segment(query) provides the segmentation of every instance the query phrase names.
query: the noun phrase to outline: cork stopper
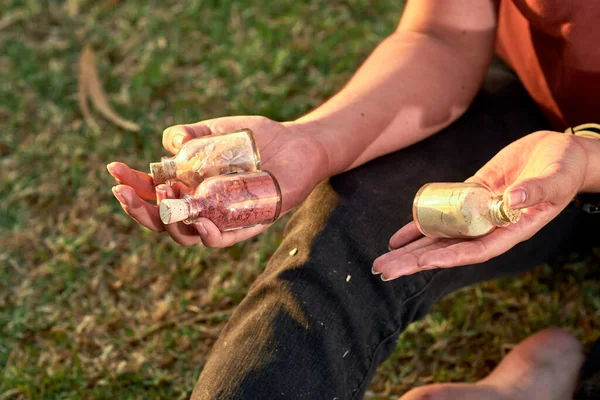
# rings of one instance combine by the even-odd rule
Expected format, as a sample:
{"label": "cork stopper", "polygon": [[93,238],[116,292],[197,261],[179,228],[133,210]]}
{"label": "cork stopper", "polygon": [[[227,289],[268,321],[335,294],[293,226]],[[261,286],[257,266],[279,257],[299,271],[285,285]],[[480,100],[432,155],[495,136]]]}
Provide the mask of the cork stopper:
{"label": "cork stopper", "polygon": [[492,222],[496,225],[502,227],[508,226],[512,223],[516,223],[519,221],[521,214],[521,210],[517,209],[512,209],[507,206],[502,199],[502,196],[499,196],[492,201],[491,212]]}
{"label": "cork stopper", "polygon": [[176,177],[176,166],[174,160],[164,158],[159,162],[150,163],[150,167],[151,175],[153,179],[155,186],[166,183]]}
{"label": "cork stopper", "polygon": [[170,224],[186,220],[189,216],[189,209],[188,202],[184,200],[178,199],[165,199],[160,202],[159,210],[160,218],[164,224]]}
{"label": "cork stopper", "polygon": [[521,214],[521,210],[517,209],[512,209],[507,206],[503,201],[500,207],[500,213],[505,220],[511,223],[515,223],[519,221]]}
{"label": "cork stopper", "polygon": [[168,179],[166,179],[165,172],[162,162],[153,162],[155,163],[150,163],[150,168],[152,179],[153,177],[154,185],[156,186],[160,184],[166,183]]}

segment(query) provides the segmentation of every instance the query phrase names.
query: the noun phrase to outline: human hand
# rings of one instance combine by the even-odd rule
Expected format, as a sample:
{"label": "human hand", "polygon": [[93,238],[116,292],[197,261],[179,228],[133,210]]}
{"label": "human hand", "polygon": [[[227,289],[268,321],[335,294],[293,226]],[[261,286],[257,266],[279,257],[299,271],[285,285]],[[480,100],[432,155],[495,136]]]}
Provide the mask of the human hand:
{"label": "human hand", "polygon": [[[252,130],[261,155],[262,168],[271,172],[277,178],[282,194],[282,215],[301,203],[318,183],[327,177],[327,159],[324,149],[314,137],[294,123],[279,123],[263,117],[255,116],[239,116],[213,119],[191,124],[172,126],[163,133],[163,147],[175,155],[184,143],[196,137],[248,128]],[[155,189],[152,178],[149,174],[132,169],[124,163],[114,162],[106,167],[119,184],[113,188],[113,192],[126,213],[142,225],[155,232],[167,231],[176,242],[185,246],[201,243],[209,247],[226,247],[254,236],[265,230],[268,226],[257,226],[223,233],[208,219],[200,218],[190,225],[180,223],[165,225],[161,221],[157,206],[147,202],[154,200],[158,203],[165,198],[177,198],[189,189],[181,183],[176,183],[172,186],[160,185]]]}
{"label": "human hand", "polygon": [[517,244],[530,238],[564,209],[582,187],[585,180],[587,161],[587,153],[576,136],[556,132],[540,131],[526,136],[512,143],[503,149],[467,181],[478,182],[489,188],[495,193],[502,194],[505,202],[509,207],[523,210],[519,223],[496,229],[487,236],[471,240],[459,239],[442,239],[423,237],[413,221],[402,228],[392,236],[389,243],[391,251],[377,258],[373,265],[373,272],[382,274],[382,280],[389,280],[428,269],[445,268],[481,263],[506,252]]}

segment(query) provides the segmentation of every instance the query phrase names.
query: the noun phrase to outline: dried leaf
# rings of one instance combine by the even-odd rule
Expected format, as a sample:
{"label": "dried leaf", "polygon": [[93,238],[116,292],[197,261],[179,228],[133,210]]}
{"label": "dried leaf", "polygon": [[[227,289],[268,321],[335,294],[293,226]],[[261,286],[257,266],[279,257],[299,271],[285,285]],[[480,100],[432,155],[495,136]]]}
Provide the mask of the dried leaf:
{"label": "dried leaf", "polygon": [[163,319],[172,308],[172,300],[171,296],[167,296],[166,298],[162,300],[155,303],[154,309],[152,313],[152,318],[154,322],[159,321]]}
{"label": "dried leaf", "polygon": [[80,3],[79,5],[79,0],[68,0],[65,4],[65,8],[67,12],[67,14],[71,17],[76,17],[79,13],[79,9]]}
{"label": "dried leaf", "polygon": [[22,393],[22,391],[20,388],[16,388],[7,391],[0,395],[0,400],[3,400],[12,398],[17,395]]}
{"label": "dried leaf", "polygon": [[130,283],[134,281],[138,277],[139,267],[139,255],[135,254],[125,259],[124,259],[120,266],[114,270],[114,274],[121,282],[121,286],[124,283]]}
{"label": "dried leaf", "polygon": [[101,130],[91,114],[87,102],[87,97],[86,88],[85,84],[86,80],[84,76],[84,68],[80,66],[79,73],[79,80],[78,84],[79,94],[78,93],[79,101],[79,105],[82,113],[84,117],[86,123],[90,129],[97,133]]}
{"label": "dried leaf", "polygon": [[77,326],[75,332],[78,334],[84,333],[88,333],[94,330],[95,326],[95,320],[94,316],[90,315],[86,315],[82,320]]}
{"label": "dried leaf", "polygon": [[[86,114],[90,115],[89,110],[85,101],[85,95],[89,96],[94,107],[106,118],[118,126],[131,131],[139,131],[139,126],[133,122],[121,118],[111,107],[100,83],[97,72],[94,53],[90,45],[86,45],[83,50],[80,61],[79,85],[80,87],[80,106],[86,118],[86,122],[90,123]],[[82,102],[82,90],[84,99]]]}
{"label": "dried leaf", "polygon": [[171,285],[171,275],[165,275],[161,276],[150,286],[151,292],[154,298],[159,298],[163,296],[170,289]]}
{"label": "dried leaf", "polygon": [[5,30],[14,23],[25,19],[30,15],[25,9],[18,9],[12,12],[7,12],[0,20],[0,31]]}
{"label": "dried leaf", "polygon": [[116,373],[120,375],[121,374],[125,373],[127,370],[128,365],[127,361],[123,360],[121,360],[117,365],[116,369]]}

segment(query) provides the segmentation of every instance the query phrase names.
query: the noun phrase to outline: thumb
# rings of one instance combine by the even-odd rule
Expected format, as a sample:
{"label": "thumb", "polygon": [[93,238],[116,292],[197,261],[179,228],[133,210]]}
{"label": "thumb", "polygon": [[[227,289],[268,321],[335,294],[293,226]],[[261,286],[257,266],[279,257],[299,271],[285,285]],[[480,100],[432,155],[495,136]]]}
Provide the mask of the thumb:
{"label": "thumb", "polygon": [[556,164],[556,167],[547,168],[543,173],[537,176],[519,179],[505,190],[503,198],[506,204],[511,208],[518,209],[530,207],[544,203],[549,203],[559,205],[570,201],[576,190],[571,194],[574,182],[560,170],[560,166]]}
{"label": "thumb", "polygon": [[184,143],[192,139],[203,136],[209,135],[212,133],[209,127],[203,123],[196,123],[192,124],[181,124],[172,126],[164,130],[162,140],[163,145],[165,149],[173,154],[177,154]]}
{"label": "thumb", "polygon": [[246,128],[256,127],[268,120],[264,117],[252,116],[237,116],[233,117],[223,117],[205,120],[195,123],[175,125],[166,129],[163,133],[163,146],[173,154],[177,154],[182,145],[189,140],[199,137],[215,134],[235,131]]}

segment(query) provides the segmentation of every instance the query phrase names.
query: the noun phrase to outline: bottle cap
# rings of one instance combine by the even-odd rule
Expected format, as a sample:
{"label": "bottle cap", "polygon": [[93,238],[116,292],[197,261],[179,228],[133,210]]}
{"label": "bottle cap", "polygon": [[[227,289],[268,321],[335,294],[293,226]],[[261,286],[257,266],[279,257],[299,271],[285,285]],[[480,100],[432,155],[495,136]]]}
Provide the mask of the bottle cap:
{"label": "bottle cap", "polygon": [[151,175],[153,179],[155,186],[161,184],[165,183],[169,180],[162,162],[153,162],[155,163],[150,163],[150,167]]}
{"label": "bottle cap", "polygon": [[169,224],[186,220],[189,216],[189,209],[188,204],[185,200],[177,199],[165,199],[160,202],[159,210],[160,218],[164,224]]}

